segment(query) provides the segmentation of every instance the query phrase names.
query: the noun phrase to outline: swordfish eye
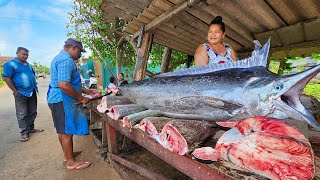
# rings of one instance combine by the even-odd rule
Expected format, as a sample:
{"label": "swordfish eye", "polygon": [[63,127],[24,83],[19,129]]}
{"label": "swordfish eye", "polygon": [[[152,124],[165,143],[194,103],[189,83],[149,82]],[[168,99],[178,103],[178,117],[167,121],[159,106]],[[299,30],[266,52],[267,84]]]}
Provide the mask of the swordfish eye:
{"label": "swordfish eye", "polygon": [[283,88],[283,83],[281,82],[275,82],[274,84],[274,88],[277,90],[282,90]]}

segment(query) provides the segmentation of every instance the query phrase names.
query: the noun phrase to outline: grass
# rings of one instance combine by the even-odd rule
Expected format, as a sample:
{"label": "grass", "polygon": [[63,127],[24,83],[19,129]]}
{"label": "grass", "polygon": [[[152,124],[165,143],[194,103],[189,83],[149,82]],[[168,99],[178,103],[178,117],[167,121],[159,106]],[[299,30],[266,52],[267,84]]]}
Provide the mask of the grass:
{"label": "grass", "polygon": [[303,92],[303,94],[309,95],[314,97],[320,101],[320,80],[316,79],[312,79],[306,86]]}
{"label": "grass", "polygon": [[4,81],[0,81],[0,87],[4,86],[5,84],[5,82]]}

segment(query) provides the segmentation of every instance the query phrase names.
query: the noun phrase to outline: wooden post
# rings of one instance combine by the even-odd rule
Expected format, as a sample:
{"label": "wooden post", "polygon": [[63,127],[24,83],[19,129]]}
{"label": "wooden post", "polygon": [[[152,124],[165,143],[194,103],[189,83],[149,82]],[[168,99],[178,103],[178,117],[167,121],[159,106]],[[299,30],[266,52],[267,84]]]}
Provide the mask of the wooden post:
{"label": "wooden post", "polygon": [[171,49],[167,47],[164,48],[164,49],[162,61],[161,66],[161,73],[164,73],[168,72],[170,61],[171,57],[172,49]]}
{"label": "wooden post", "polygon": [[117,47],[116,50],[116,70],[117,76],[120,72],[121,74],[121,52],[120,47]]}
{"label": "wooden post", "polygon": [[116,131],[112,126],[107,123],[105,123],[106,133],[107,131],[108,152],[110,152],[114,154],[117,154],[118,153],[117,142],[116,135]]}
{"label": "wooden post", "polygon": [[[119,75],[117,74],[121,73],[121,54],[120,45],[117,44],[116,51],[116,74]],[[117,29],[121,28],[120,27],[119,25],[120,21],[118,17],[115,17],[115,27],[117,32]],[[119,34],[118,36],[116,32],[115,34],[116,34],[115,36],[117,43],[120,39]]]}
{"label": "wooden post", "polygon": [[134,77],[133,77],[135,81],[142,80],[145,78],[146,69],[149,53],[151,47],[152,37],[153,37],[151,33],[146,32],[143,34],[141,46],[139,49],[138,47],[137,58],[134,74]]}
{"label": "wooden post", "polygon": [[187,68],[191,68],[190,67],[194,58],[193,56],[188,55],[186,66]]}

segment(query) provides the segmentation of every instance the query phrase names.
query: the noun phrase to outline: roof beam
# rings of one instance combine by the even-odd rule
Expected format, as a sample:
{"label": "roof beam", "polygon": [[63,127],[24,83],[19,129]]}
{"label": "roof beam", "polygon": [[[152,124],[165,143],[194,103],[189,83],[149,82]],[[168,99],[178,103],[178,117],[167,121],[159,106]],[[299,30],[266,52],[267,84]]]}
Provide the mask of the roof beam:
{"label": "roof beam", "polygon": [[[164,22],[171,18],[178,13],[184,10],[189,7],[193,6],[193,5],[198,3],[202,0],[189,0],[177,6],[170,11],[166,12],[159,16],[151,22],[145,26],[145,31],[148,31],[157,27],[163,22]],[[135,38],[139,36],[139,32],[136,32],[133,36],[133,38]]]}

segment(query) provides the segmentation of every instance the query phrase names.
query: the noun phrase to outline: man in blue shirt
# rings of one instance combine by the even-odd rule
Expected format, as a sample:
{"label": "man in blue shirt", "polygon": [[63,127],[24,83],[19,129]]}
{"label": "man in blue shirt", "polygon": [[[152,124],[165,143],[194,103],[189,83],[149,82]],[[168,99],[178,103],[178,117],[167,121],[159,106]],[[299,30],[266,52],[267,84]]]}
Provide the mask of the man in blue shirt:
{"label": "man in blue shirt", "polygon": [[66,163],[66,168],[72,170],[83,169],[89,167],[91,163],[86,161],[75,161],[74,157],[78,154],[73,152],[73,135],[87,135],[89,130],[87,119],[82,109],[82,105],[87,103],[91,100],[81,95],[84,93],[88,94],[92,91],[87,89],[82,89],[80,74],[77,69],[76,65],[74,61],[79,59],[81,56],[81,52],[85,52],[81,42],[73,38],[68,38],[64,45],[64,49],[55,57],[51,63],[50,74],[50,82],[47,97],[47,101],[52,113],[53,120],[64,155],[64,160]]}
{"label": "man in blue shirt", "polygon": [[17,57],[5,63],[3,67],[4,69],[3,73],[4,79],[9,88],[13,91],[13,93],[15,100],[16,114],[18,121],[19,128],[21,129],[21,136],[20,141],[24,142],[28,141],[29,133],[42,132],[43,130],[34,128],[34,122],[37,115],[37,94],[38,89],[36,84],[35,73],[31,66],[27,61],[28,55],[28,49],[19,46],[16,53]]}

